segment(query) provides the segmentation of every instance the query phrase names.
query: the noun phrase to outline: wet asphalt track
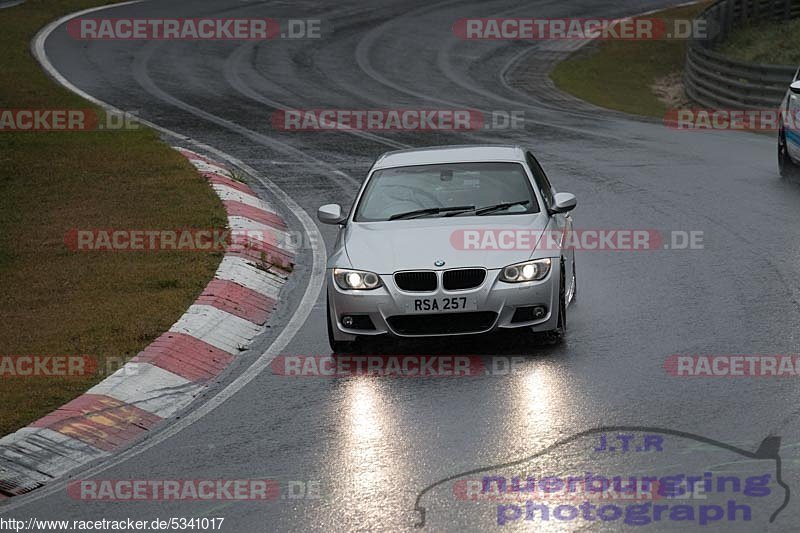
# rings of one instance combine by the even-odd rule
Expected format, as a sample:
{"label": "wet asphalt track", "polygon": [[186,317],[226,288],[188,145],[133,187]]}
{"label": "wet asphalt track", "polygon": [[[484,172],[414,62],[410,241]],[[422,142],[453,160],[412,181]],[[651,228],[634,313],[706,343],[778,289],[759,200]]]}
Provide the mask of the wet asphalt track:
{"label": "wet asphalt track", "polygon": [[[704,250],[578,253],[579,301],[570,310],[567,343],[554,347],[507,339],[379,347],[382,352],[479,354],[491,366],[492,354],[527,355],[515,375],[435,379],[295,379],[263,373],[227,402],[176,436],[102,473],[101,479],[174,479],[263,478],[317,481],[324,497],[313,501],[278,500],[266,503],[97,503],[71,500],[63,490],[14,509],[9,516],[70,519],[191,516],[226,517],[224,531],[405,530],[414,527],[416,494],[436,481],[472,469],[526,457],[571,434],[603,425],[654,426],[688,432],[754,451],[767,435],[781,436],[784,481],[800,490],[800,412],[796,379],[692,379],[669,377],[661,367],[669,354],[797,353],[800,318],[800,186],[778,179],[773,138],[748,134],[674,132],[660,124],[598,112],[589,106],[563,107],[566,100],[544,88],[531,95],[514,89],[516,60],[544,70],[558,45],[458,41],[449,29],[455,19],[472,16],[582,17],[627,15],[667,5],[664,1],[568,2],[341,2],[321,7],[310,1],[255,2],[206,0],[140,4],[107,10],[102,17],[254,17],[326,19],[336,30],[322,40],[254,42],[76,42],[61,27],[47,42],[47,52],[56,68],[77,86],[100,99],[231,154],[270,178],[311,214],[323,202],[349,204],[369,164],[381,152],[399,147],[478,142],[514,142],[532,147],[557,188],[577,194],[576,227],[704,231]],[[278,107],[350,108],[435,107],[525,111],[525,131],[352,135],[345,133],[281,133],[270,128],[269,114]],[[454,511],[453,494],[432,492],[428,525],[433,529],[486,530],[494,523],[493,507],[483,504]],[[285,354],[329,354],[325,332],[324,298],[322,294],[310,317],[286,349]],[[308,271],[299,267],[291,297],[270,326],[276,333],[294,310]],[[555,449],[541,469],[574,470],[586,459]],[[793,530],[800,517],[798,497],[777,517],[773,530]],[[595,457],[608,472],[631,467],[629,455]],[[688,452],[669,464],[707,469],[707,462]],[[232,379],[258,354],[248,352],[219,386]],[[759,511],[759,526],[726,525],[727,530],[761,530],[765,511]],[[575,530],[576,522],[549,523],[552,529]],[[321,228],[329,246],[335,232]],[[681,526],[663,521],[658,529]]]}

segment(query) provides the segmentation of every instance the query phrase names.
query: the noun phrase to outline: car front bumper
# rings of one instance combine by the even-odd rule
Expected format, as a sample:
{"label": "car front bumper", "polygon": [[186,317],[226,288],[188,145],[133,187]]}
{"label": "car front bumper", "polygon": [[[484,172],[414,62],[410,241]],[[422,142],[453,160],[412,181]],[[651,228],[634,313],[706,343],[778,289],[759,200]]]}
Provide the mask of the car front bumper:
{"label": "car front bumper", "polygon": [[[486,278],[479,287],[467,290],[449,291],[443,289],[440,282],[435,292],[405,292],[398,288],[392,275],[380,275],[383,286],[372,290],[343,290],[334,283],[332,269],[327,270],[327,286],[330,316],[334,337],[338,341],[348,341],[360,336],[390,335],[397,337],[429,337],[486,333],[500,329],[519,328],[529,328],[535,331],[556,330],[558,319],[560,266],[559,261],[554,261],[546,278],[540,281],[517,283],[506,283],[498,280],[501,270],[488,270]],[[468,311],[428,313],[413,312],[413,300],[420,298],[446,298],[465,297],[476,304],[476,308]],[[547,310],[543,317],[532,320],[521,320],[515,316],[517,309],[532,306],[545,306]],[[368,317],[373,329],[349,328],[342,325],[342,317],[349,315],[355,317]]]}

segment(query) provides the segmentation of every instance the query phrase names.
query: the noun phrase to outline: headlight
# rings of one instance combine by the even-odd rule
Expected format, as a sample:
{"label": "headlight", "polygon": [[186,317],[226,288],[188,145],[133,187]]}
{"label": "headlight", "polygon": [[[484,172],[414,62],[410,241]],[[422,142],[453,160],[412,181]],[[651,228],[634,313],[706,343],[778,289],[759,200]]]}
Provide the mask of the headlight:
{"label": "headlight", "polygon": [[378,275],[372,272],[336,268],[333,272],[335,282],[341,289],[348,290],[369,290],[374,289],[382,285],[381,281]]}
{"label": "headlight", "polygon": [[503,268],[499,280],[510,283],[514,283],[540,280],[546,277],[550,271],[551,263],[551,259],[547,258],[511,265]]}

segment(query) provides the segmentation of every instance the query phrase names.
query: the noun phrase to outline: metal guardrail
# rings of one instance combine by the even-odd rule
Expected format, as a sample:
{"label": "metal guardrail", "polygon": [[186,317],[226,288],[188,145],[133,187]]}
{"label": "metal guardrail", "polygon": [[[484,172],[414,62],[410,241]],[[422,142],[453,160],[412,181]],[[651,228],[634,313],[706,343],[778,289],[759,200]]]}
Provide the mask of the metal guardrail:
{"label": "metal guardrail", "polygon": [[726,39],[734,28],[756,21],[771,20],[784,20],[800,17],[800,0],[720,0],[702,12],[697,18],[706,21],[710,35],[706,39],[694,38],[688,44],[686,66],[684,79],[687,96],[703,106],[714,108],[754,109],[777,108],[780,104],[789,84],[794,80],[798,70],[797,66],[767,65],[735,60],[714,51],[714,47]]}

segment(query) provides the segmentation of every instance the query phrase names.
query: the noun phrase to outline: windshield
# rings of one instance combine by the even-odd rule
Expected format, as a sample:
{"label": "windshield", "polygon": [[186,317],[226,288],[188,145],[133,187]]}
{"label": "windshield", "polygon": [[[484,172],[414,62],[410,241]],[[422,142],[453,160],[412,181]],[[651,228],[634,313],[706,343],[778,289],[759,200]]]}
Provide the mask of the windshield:
{"label": "windshield", "polygon": [[372,176],[358,206],[354,220],[358,222],[383,221],[394,219],[445,216],[489,216],[537,213],[539,208],[527,175],[520,163],[493,162],[489,163],[460,163],[412,166],[378,170]]}

